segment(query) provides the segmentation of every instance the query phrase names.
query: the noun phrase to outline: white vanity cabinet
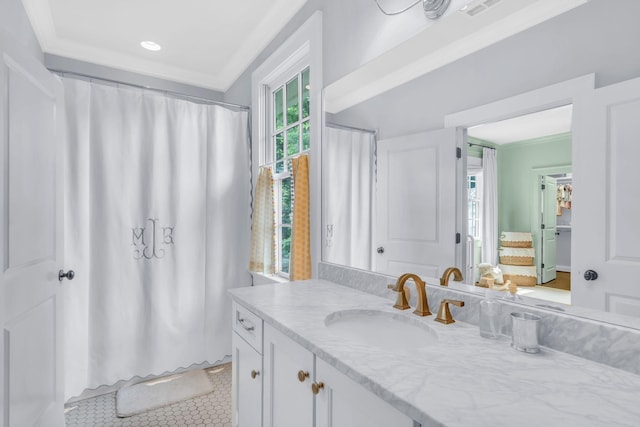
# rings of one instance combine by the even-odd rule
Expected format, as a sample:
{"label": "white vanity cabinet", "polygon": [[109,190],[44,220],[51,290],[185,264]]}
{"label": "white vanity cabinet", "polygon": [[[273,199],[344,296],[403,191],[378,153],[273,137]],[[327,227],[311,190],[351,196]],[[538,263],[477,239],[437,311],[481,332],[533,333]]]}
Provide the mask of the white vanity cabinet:
{"label": "white vanity cabinet", "polygon": [[378,397],[366,390],[346,376],[319,358],[316,358],[316,378],[323,383],[324,387],[316,397],[316,427],[345,427],[349,426],[360,427],[412,427],[416,424],[409,418]]}
{"label": "white vanity cabinet", "polygon": [[314,398],[311,387],[314,377],[314,356],[315,355],[266,323],[264,330],[264,394],[263,398],[264,410],[263,427],[314,427],[314,422],[313,412]]}
{"label": "white vanity cabinet", "polygon": [[262,427],[262,394],[263,379],[262,364],[263,360],[262,355],[262,320],[249,311],[234,303],[233,308],[233,318],[232,349],[233,353],[232,376],[233,427]]}
{"label": "white vanity cabinet", "polygon": [[266,323],[264,329],[264,375],[263,404],[264,410],[263,427],[414,427],[413,421],[379,398],[366,390],[288,337]]}

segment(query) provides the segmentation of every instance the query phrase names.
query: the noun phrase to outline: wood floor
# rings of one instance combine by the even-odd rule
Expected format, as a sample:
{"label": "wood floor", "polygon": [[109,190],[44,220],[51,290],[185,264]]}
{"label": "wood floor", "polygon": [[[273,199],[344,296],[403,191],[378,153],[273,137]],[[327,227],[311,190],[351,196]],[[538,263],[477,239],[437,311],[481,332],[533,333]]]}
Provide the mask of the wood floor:
{"label": "wood floor", "polygon": [[541,286],[549,287],[557,289],[567,290],[571,290],[571,272],[562,272],[558,271],[556,274],[556,279],[552,281],[546,283]]}

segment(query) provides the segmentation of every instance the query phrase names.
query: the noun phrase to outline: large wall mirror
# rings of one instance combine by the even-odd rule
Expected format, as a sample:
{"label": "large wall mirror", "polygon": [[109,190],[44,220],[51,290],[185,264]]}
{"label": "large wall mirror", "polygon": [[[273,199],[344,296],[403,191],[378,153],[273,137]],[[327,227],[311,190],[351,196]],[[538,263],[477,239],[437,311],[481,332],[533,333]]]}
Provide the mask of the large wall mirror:
{"label": "large wall mirror", "polygon": [[[619,169],[631,152],[623,153],[622,146],[640,155],[640,151],[622,140],[638,131],[630,121],[614,134],[606,131],[611,123],[621,123],[638,105],[634,92],[640,70],[626,63],[621,54],[635,30],[628,21],[618,34],[610,34],[605,44],[614,48],[585,64],[573,64],[569,56],[596,41],[588,30],[603,4],[594,1],[567,14],[353,106],[340,111],[325,112],[326,127],[323,133],[323,208],[322,235],[323,261],[394,275],[409,271],[437,278],[449,264],[462,269],[466,284],[473,285],[479,280],[478,264],[487,260],[524,282],[518,292],[533,304],[550,304],[572,313],[630,325],[639,325],[632,317],[640,317],[640,291],[627,283],[636,282],[640,267],[640,251],[631,243],[633,235],[640,236],[640,228],[631,218],[638,202],[611,203],[612,198],[620,201],[632,187],[623,183],[640,179],[638,168]],[[531,233],[532,248],[528,251],[501,248],[501,233]],[[576,32],[558,47],[546,42],[567,29]],[[595,105],[599,103],[604,121],[597,125]],[[626,72],[614,76],[614,67],[622,67]],[[531,260],[514,262],[526,252]],[[604,220],[593,222],[601,210]],[[514,55],[525,64],[514,65]],[[626,99],[616,104],[615,95]]]}

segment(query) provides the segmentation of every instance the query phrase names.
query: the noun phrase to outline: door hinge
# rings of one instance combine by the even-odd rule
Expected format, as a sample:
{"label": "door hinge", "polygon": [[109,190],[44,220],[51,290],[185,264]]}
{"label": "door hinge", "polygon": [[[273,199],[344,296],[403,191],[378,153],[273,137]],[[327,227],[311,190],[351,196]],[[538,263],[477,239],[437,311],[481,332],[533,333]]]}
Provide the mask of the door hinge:
{"label": "door hinge", "polygon": [[542,184],[541,187],[542,190],[545,190],[546,189],[546,185],[544,184]]}
{"label": "door hinge", "polygon": [[545,224],[541,224],[541,229],[545,230],[543,229],[545,229]]}
{"label": "door hinge", "polygon": [[541,268],[545,269],[543,268],[545,268],[545,264],[543,263],[541,264]]}
{"label": "door hinge", "polygon": [[456,238],[455,236],[456,244],[462,243],[461,242],[461,235],[460,233],[456,233]]}
{"label": "door hinge", "polygon": [[462,151],[460,147],[456,147],[456,158],[460,159],[462,156]]}

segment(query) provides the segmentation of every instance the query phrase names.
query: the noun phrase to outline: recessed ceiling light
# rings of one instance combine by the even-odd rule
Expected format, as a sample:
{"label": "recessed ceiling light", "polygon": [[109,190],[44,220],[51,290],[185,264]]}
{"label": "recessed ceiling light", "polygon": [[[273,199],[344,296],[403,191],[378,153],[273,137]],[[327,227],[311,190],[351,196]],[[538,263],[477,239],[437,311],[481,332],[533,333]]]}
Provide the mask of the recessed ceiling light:
{"label": "recessed ceiling light", "polygon": [[140,44],[142,47],[148,50],[153,51],[158,51],[162,49],[162,47],[158,44],[152,41],[142,41]]}

